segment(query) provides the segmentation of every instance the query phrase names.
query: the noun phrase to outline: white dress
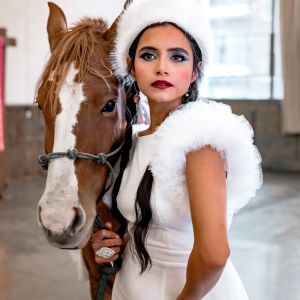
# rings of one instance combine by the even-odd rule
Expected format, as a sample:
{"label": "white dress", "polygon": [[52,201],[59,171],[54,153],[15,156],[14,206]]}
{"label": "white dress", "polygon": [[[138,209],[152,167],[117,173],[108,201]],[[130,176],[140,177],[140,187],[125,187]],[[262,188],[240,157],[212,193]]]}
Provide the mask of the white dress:
{"label": "white dress", "polygon": [[[170,195],[170,185],[165,174],[158,174],[159,169],[157,165],[167,169],[167,159],[159,160],[157,153],[161,155],[164,151],[163,143],[159,144],[159,133],[163,137],[165,122],[170,127],[170,120],[178,123],[178,113],[168,117],[155,134],[139,137],[137,133],[133,137],[132,154],[124,173],[117,201],[120,212],[127,219],[129,232],[135,220],[135,201],[137,188],[147,166],[151,166],[154,178],[151,196],[151,207],[154,214],[145,245],[152,261],[152,267],[140,275],[140,266],[133,249],[132,238],[124,252],[122,268],[117,274],[113,289],[112,300],[175,300],[182,290],[186,279],[186,269],[189,256],[193,246],[193,230],[185,184],[183,182],[183,191],[179,199],[172,201],[172,192]],[[214,288],[202,299],[206,300],[249,300],[244,287],[232,263],[228,260],[221,276]],[[177,182],[182,175],[172,169],[171,182]],[[229,226],[232,218],[232,212],[229,208],[228,215]],[[187,116],[187,112],[181,111],[179,115]],[[168,145],[172,146],[172,141],[168,140]],[[230,168],[226,164],[225,168],[230,172]],[[226,152],[221,154],[226,158]],[[171,148],[175,154],[175,148]],[[174,141],[178,140],[175,135]],[[180,196],[178,190],[176,195]],[[195,110],[195,104],[192,109]]]}

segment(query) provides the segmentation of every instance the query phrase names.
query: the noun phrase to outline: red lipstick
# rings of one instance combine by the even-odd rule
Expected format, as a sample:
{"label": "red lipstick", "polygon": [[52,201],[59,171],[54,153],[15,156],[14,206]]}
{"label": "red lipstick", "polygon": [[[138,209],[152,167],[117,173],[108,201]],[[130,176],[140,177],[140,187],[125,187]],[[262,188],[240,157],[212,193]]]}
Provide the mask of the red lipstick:
{"label": "red lipstick", "polygon": [[165,89],[173,86],[174,85],[170,83],[170,82],[162,80],[159,80],[154,82],[150,85],[156,88],[163,89]]}

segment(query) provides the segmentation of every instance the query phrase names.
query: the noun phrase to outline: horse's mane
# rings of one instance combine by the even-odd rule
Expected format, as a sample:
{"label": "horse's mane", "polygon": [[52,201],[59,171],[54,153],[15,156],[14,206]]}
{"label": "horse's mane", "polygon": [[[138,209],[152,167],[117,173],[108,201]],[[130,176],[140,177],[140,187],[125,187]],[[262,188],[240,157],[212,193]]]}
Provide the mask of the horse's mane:
{"label": "horse's mane", "polygon": [[[107,29],[107,25],[105,21],[101,19],[94,19],[86,17],[77,23],[66,32],[63,32],[57,36],[58,42],[37,84],[37,91],[45,82],[47,90],[45,105],[49,104],[51,107],[51,115],[55,116],[57,111],[58,101],[58,94],[66,78],[70,66],[75,62],[79,72],[76,78],[76,81],[80,82],[87,71],[99,77],[103,78],[105,82],[107,82],[105,78],[107,75],[102,74],[90,66],[89,62],[95,44],[103,42],[102,37],[104,33]],[[101,59],[103,65],[110,77],[111,71],[104,63],[102,59]],[[99,58],[101,58],[101,53],[99,53]]]}

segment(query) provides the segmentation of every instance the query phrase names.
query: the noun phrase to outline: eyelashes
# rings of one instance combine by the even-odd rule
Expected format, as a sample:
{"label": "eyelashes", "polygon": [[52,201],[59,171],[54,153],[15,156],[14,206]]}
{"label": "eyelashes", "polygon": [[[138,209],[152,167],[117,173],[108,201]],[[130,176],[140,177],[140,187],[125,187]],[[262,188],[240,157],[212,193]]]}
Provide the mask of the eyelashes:
{"label": "eyelashes", "polygon": [[155,59],[156,57],[153,53],[147,52],[145,52],[141,54],[140,57],[141,58],[147,61],[149,61]]}
{"label": "eyelashes", "polygon": [[[174,53],[175,54],[171,54],[170,59],[175,62],[181,62],[188,61],[188,57],[187,56],[182,54]],[[140,55],[140,58],[146,61],[150,61],[156,59],[157,57],[158,56],[154,53],[150,52],[145,52]]]}
{"label": "eyelashes", "polygon": [[188,59],[185,55],[179,54],[174,54],[172,57],[173,60],[177,62],[183,62],[188,60]]}

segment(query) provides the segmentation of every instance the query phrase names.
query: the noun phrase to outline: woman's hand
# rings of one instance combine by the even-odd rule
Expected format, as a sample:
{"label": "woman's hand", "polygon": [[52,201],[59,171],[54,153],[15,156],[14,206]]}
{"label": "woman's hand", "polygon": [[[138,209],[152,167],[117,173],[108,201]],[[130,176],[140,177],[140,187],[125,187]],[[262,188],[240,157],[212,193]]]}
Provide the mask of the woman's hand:
{"label": "woman's hand", "polygon": [[[97,264],[101,264],[108,263],[115,261],[119,256],[123,242],[121,238],[115,233],[111,231],[112,227],[112,222],[108,222],[104,224],[106,229],[104,229],[100,230],[93,234],[91,238],[92,243],[92,247],[94,251],[95,256],[95,260]],[[103,258],[97,255],[96,251],[103,247],[107,247],[114,251],[115,253],[112,257],[108,258]]]}

